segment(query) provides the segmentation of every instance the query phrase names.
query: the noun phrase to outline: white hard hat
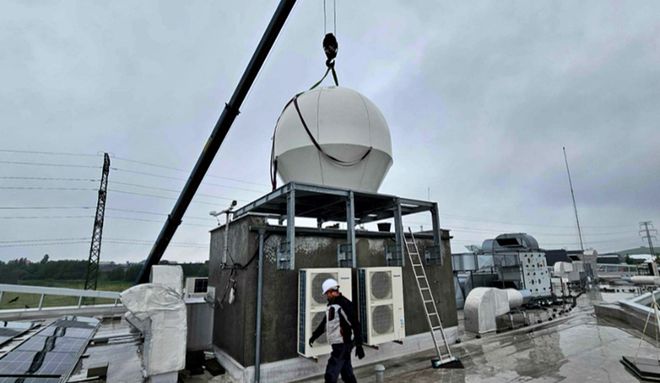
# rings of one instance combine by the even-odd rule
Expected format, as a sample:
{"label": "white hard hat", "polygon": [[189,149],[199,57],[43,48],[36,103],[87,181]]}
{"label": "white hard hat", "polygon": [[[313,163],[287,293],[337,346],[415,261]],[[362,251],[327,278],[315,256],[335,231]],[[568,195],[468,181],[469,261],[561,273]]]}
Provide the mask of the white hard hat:
{"label": "white hard hat", "polygon": [[339,287],[338,282],[334,279],[331,278],[327,279],[323,282],[322,287],[323,294],[326,294],[328,290],[334,289],[338,289]]}

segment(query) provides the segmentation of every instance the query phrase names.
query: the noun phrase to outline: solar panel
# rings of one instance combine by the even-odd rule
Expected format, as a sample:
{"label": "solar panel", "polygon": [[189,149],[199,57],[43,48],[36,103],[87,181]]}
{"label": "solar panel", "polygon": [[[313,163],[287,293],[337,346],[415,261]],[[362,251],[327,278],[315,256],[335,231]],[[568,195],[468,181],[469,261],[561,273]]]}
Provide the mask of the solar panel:
{"label": "solar panel", "polygon": [[77,353],[48,352],[46,351],[22,351],[14,350],[0,360],[0,376],[5,375],[21,376],[25,375],[29,376],[34,375],[46,375],[52,377],[58,377],[66,373],[72,361],[77,362]]}
{"label": "solar panel", "polygon": [[64,336],[72,338],[88,338],[93,332],[94,334],[95,329],[79,328],[68,328],[62,327],[50,326],[39,332],[39,335],[47,336],[51,336],[55,335],[60,336]]}
{"label": "solar panel", "polygon": [[0,321],[0,346],[4,345],[16,337],[24,333],[33,327],[35,325],[31,322],[24,322],[4,321]]}
{"label": "solar panel", "polygon": [[50,352],[76,352],[88,342],[86,338],[61,337],[53,336],[44,336],[40,334],[34,336],[15,349],[18,351],[38,351],[47,350]]}
{"label": "solar panel", "polygon": [[36,377],[0,377],[0,383],[60,383],[60,378]]}
{"label": "solar panel", "polygon": [[98,327],[100,322],[94,318],[76,317],[67,317],[55,321],[22,343],[0,358],[0,383],[25,383],[29,382],[40,383],[45,383],[65,381],[71,373],[77,364],[79,359]]}

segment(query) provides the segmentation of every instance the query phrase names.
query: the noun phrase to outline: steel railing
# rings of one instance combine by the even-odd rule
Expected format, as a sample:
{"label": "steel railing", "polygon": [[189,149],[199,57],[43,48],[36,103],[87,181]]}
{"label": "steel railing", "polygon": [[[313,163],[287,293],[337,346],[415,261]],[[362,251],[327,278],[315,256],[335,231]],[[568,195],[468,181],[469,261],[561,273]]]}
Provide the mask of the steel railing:
{"label": "steel railing", "polygon": [[119,306],[120,292],[108,291],[102,291],[66,288],[52,287],[6,284],[0,284],[0,301],[1,301],[4,293],[15,293],[40,295],[40,297],[37,310],[42,310],[45,296],[64,296],[77,297],[78,299],[77,307],[80,308],[83,304],[83,298],[97,298],[114,300],[114,306]]}

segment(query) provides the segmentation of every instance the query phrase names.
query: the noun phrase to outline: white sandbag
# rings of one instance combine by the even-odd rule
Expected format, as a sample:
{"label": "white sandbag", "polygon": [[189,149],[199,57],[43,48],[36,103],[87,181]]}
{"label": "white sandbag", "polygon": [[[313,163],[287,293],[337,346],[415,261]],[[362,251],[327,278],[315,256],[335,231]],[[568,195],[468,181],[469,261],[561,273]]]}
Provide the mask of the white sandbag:
{"label": "white sandbag", "polygon": [[139,319],[144,326],[141,330],[145,334],[143,364],[146,376],[164,374],[181,370],[185,367],[186,342],[187,336],[186,308],[180,293],[171,288],[150,283],[135,286],[123,291],[120,296],[121,301],[130,313]]}
{"label": "white sandbag", "polygon": [[154,284],[161,285],[174,289],[179,295],[183,295],[183,279],[184,275],[182,267],[179,265],[153,265],[150,276],[150,282]]}

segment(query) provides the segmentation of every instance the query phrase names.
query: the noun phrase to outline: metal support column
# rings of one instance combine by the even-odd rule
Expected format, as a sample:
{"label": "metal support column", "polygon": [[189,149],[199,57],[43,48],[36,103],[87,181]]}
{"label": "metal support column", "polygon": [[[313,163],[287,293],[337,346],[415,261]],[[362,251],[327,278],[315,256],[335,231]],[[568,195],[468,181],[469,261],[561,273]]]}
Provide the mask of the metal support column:
{"label": "metal support column", "polygon": [[288,264],[280,265],[280,269],[286,269],[295,270],[295,189],[293,188],[287,193],[287,224]]}
{"label": "metal support column", "polygon": [[431,210],[432,219],[433,241],[434,245],[434,249],[436,249],[438,253],[437,254],[440,258],[440,265],[443,265],[444,259],[442,252],[441,239],[441,230],[439,220],[439,209],[437,203],[433,203],[433,206]]}
{"label": "metal support column", "polygon": [[350,250],[352,268],[357,268],[357,262],[355,238],[355,216],[354,195],[353,191],[350,191],[346,204],[347,218],[347,239]]}
{"label": "metal support column", "polygon": [[263,278],[264,235],[266,231],[263,229],[259,229],[258,236],[259,240],[258,255],[258,276],[256,314],[255,363],[255,367],[254,382],[256,383],[260,381],[260,363],[261,341],[261,330],[262,308]]}
{"label": "metal support column", "polygon": [[394,211],[395,237],[396,248],[399,256],[401,260],[401,265],[405,266],[404,252],[405,240],[405,232],[403,226],[402,218],[401,205],[400,201],[398,198],[395,200]]}

